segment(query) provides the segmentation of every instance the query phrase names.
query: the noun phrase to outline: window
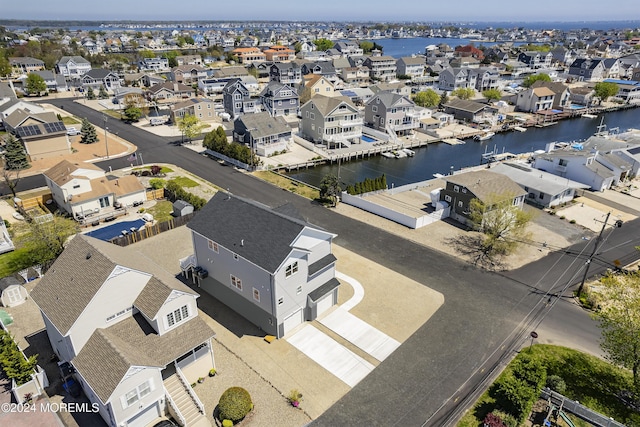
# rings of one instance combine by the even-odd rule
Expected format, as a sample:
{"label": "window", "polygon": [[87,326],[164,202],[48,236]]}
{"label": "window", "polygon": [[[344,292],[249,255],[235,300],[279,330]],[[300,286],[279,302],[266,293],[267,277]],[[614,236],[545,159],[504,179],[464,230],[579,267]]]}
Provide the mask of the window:
{"label": "window", "polygon": [[110,206],[110,201],[108,197],[103,197],[99,199],[100,207],[103,208]]}
{"label": "window", "polygon": [[444,199],[446,200],[444,201],[451,202],[452,199],[451,196],[447,195],[445,195]]}
{"label": "window", "polygon": [[231,282],[232,286],[236,288],[241,291],[242,289],[242,281],[238,278],[232,275],[231,276]]}
{"label": "window", "polygon": [[320,91],[320,89],[319,88],[315,88],[315,93],[319,93]]}
{"label": "window", "polygon": [[120,317],[128,312],[132,311],[132,307],[128,307],[123,310],[122,310],[117,313],[111,315],[106,318],[106,321],[109,322],[119,317]]}
{"label": "window", "polygon": [[467,188],[464,188],[463,186],[462,193],[467,193]]}
{"label": "window", "polygon": [[298,295],[302,293],[302,285],[301,285],[297,287],[296,290],[296,294],[298,294]]}
{"label": "window", "polygon": [[233,256],[235,260],[238,260],[238,256],[239,255],[235,254]]}
{"label": "window", "polygon": [[378,111],[377,106],[372,106],[372,112],[376,112]]}
{"label": "window", "polygon": [[73,189],[77,189],[80,188],[80,185],[78,184],[74,185],[73,184]]}
{"label": "window", "polygon": [[167,324],[169,328],[177,324],[189,317],[188,308],[189,306],[185,305],[180,308],[168,314],[167,315]]}
{"label": "window", "polygon": [[285,274],[287,278],[288,277],[294,274],[298,271],[298,263],[297,261],[292,264],[288,265],[285,270]]}
{"label": "window", "polygon": [[458,207],[462,208],[463,207],[463,203],[462,201],[458,201]]}
{"label": "window", "polygon": [[208,245],[209,249],[215,251],[213,252],[219,253],[219,248],[217,243],[212,241],[213,240],[208,240]]}
{"label": "window", "polygon": [[315,115],[314,113],[310,113],[309,119],[310,118],[311,120],[315,120]]}
{"label": "window", "polygon": [[153,379],[149,379],[143,383],[127,393],[121,397],[121,402],[124,409],[128,408],[137,402],[144,397],[151,393],[154,389]]}
{"label": "window", "polygon": [[459,186],[458,185],[454,185],[454,190],[455,192],[459,192],[460,190]]}
{"label": "window", "polygon": [[284,301],[284,300],[282,297],[278,299],[278,305],[282,305]]}
{"label": "window", "polygon": [[253,298],[256,302],[260,302],[260,291],[255,288],[253,288]]}
{"label": "window", "polygon": [[560,159],[559,161],[559,165],[562,166],[567,166],[568,162],[566,159]]}

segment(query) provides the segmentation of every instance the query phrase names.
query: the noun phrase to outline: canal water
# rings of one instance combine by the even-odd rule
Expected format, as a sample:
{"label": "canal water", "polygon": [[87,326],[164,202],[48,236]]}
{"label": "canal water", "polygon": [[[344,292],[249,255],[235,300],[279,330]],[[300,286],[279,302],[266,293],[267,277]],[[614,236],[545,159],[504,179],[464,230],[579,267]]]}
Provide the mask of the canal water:
{"label": "canal water", "polygon": [[[324,175],[331,174],[339,176],[343,186],[385,174],[389,186],[393,185],[398,186],[431,179],[436,172],[445,175],[451,171],[480,164],[482,155],[486,151],[508,152],[518,154],[543,149],[550,142],[567,142],[584,140],[596,133],[602,114],[595,119],[579,118],[564,120],[545,128],[530,127],[523,133],[515,131],[497,134],[489,140],[480,142],[469,139],[462,145],[449,145],[441,142],[414,149],[416,156],[399,159],[377,156],[364,160],[359,160],[338,164],[319,166],[290,173],[289,176],[318,187]],[[640,109],[635,108],[605,114],[604,122],[609,129],[617,127],[623,132],[630,128],[640,129]]]}

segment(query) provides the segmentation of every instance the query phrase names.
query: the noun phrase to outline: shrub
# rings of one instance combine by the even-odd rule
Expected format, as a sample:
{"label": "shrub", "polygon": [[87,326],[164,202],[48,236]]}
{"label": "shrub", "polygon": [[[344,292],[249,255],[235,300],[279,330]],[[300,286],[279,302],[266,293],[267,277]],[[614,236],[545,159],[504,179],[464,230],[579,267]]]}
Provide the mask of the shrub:
{"label": "shrub", "polygon": [[150,178],[149,185],[152,187],[150,188],[157,189],[164,188],[166,181],[162,179],[158,178],[152,178],[151,180]]}
{"label": "shrub", "polygon": [[222,427],[233,427],[234,424],[233,421],[232,421],[228,419],[224,419],[222,422]]}
{"label": "shrub", "polygon": [[575,224],[577,222],[575,221],[577,220],[573,219],[569,221],[571,225],[572,224]]}
{"label": "shrub", "polygon": [[152,175],[157,176],[161,171],[161,167],[156,165],[152,165],[150,168],[150,171]]}
{"label": "shrub", "polygon": [[556,375],[551,375],[547,378],[546,382],[546,386],[557,393],[564,394],[566,390],[566,384],[565,382],[560,376]]}
{"label": "shrub", "polygon": [[483,421],[483,426],[488,427],[507,427],[500,417],[495,414],[496,413],[491,412],[486,415]]}
{"label": "shrub", "polygon": [[241,420],[252,410],[253,406],[250,395],[246,390],[240,387],[231,387],[224,392],[221,397],[218,404],[220,419],[227,419],[233,421],[234,423]]}
{"label": "shrub", "polygon": [[499,410],[495,410],[491,412],[496,416],[500,418],[503,424],[507,427],[519,427],[519,424],[517,420],[511,415],[503,411]]}
{"label": "shrub", "polygon": [[215,370],[217,369],[212,368],[211,370],[210,368],[209,375],[211,377],[215,376],[217,371]]}

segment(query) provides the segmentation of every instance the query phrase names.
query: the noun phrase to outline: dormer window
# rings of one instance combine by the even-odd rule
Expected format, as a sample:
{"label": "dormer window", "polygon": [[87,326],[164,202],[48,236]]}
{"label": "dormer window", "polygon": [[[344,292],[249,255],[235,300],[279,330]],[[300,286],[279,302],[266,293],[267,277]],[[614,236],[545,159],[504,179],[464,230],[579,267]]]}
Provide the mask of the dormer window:
{"label": "dormer window", "polygon": [[168,314],[167,315],[167,324],[169,328],[187,319],[189,316],[188,306],[185,305],[180,308]]}
{"label": "dormer window", "polygon": [[285,270],[285,276],[288,277],[289,277],[294,274],[298,271],[298,263],[297,261],[292,264],[288,265]]}

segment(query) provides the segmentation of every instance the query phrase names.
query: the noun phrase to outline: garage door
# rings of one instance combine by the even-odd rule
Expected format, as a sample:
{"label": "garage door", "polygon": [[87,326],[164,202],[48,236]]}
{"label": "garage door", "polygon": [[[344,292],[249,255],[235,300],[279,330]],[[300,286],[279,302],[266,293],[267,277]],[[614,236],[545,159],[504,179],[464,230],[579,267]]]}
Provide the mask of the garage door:
{"label": "garage door", "polygon": [[333,292],[331,292],[317,302],[317,316],[319,316],[327,310],[333,306]]}
{"label": "garage door", "polygon": [[135,416],[130,419],[127,423],[127,427],[144,427],[149,424],[153,421],[160,416],[157,402],[154,402],[154,404],[145,409],[141,412]]}
{"label": "garage door", "polygon": [[291,315],[286,318],[283,323],[284,327],[284,335],[285,335],[298,325],[302,324],[303,320],[303,312],[301,307],[299,310],[295,312]]}

